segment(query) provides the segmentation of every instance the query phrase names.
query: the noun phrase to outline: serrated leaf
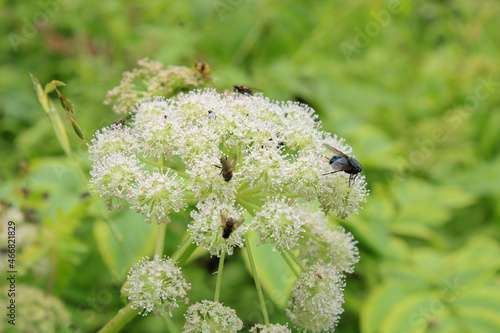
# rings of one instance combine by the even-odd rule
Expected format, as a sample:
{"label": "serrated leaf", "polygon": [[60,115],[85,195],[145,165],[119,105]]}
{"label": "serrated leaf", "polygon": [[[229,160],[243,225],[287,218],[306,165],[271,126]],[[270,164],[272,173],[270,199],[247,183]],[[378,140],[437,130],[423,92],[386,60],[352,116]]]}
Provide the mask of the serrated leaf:
{"label": "serrated leaf", "polygon": [[[276,305],[283,309],[285,308],[290,297],[292,288],[295,282],[296,278],[278,251],[272,251],[272,244],[262,244],[258,246],[258,238],[255,233],[249,232],[248,238],[251,244],[246,244],[246,246],[252,246],[252,253],[254,257],[257,273],[258,274],[263,288],[266,292],[264,297],[269,296]],[[251,275],[252,273],[246,250],[244,251],[244,255],[246,266]]]}

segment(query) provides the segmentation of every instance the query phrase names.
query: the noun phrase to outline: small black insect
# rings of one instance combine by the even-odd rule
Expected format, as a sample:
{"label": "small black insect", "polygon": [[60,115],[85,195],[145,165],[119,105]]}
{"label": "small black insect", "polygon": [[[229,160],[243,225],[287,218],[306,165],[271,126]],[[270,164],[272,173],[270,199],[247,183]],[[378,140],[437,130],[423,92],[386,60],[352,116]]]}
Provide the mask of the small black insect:
{"label": "small black insect", "polygon": [[233,91],[241,94],[245,94],[251,96],[253,96],[254,91],[262,91],[262,90],[255,88],[250,87],[245,85],[240,84],[238,85],[233,85]]}
{"label": "small black insect", "polygon": [[329,161],[331,166],[335,171],[325,174],[326,175],[335,173],[340,171],[344,171],[346,173],[350,174],[349,181],[349,188],[352,180],[354,182],[359,173],[363,170],[361,164],[351,157],[349,157],[340,151],[333,147],[327,144],[323,144],[323,146],[335,154]]}
{"label": "small black insect", "polygon": [[234,153],[230,163],[227,159],[227,156],[222,157],[220,160],[221,166],[215,165],[217,167],[222,169],[221,173],[225,181],[228,182],[232,179],[233,173],[236,163],[237,159],[237,155],[235,154]]}
{"label": "small black insect", "polygon": [[232,232],[234,231],[244,222],[245,218],[243,217],[235,221],[232,217],[227,217],[227,215],[223,213],[221,216],[221,225],[223,229],[222,237],[225,239],[229,238]]}
{"label": "small black insect", "polygon": [[214,111],[212,110],[208,110],[208,115],[210,119],[215,119],[216,117],[216,115]]}

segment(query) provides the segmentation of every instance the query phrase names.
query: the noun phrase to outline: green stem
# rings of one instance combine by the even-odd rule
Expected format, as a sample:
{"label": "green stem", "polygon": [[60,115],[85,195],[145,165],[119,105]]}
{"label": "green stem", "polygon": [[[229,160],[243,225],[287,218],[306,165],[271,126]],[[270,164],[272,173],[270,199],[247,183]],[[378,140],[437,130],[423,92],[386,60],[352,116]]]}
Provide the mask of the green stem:
{"label": "green stem", "polygon": [[184,252],[192,245],[192,240],[190,236],[188,236],[172,256],[172,260],[175,262],[179,261],[179,260]]}
{"label": "green stem", "polygon": [[285,193],[283,194],[279,194],[282,196],[286,196],[288,198],[299,198],[303,196],[297,193]]}
{"label": "green stem", "polygon": [[[148,159],[138,155],[136,155],[139,160],[145,163],[156,167],[159,169],[165,169],[164,160],[165,159],[161,158],[157,161],[159,162],[152,161]],[[190,179],[190,175],[185,172],[169,168],[169,169],[177,174],[177,176],[187,179]]]}
{"label": "green stem", "polygon": [[323,246],[328,246],[328,243],[319,239],[319,238],[308,231],[305,231],[304,234],[315,241],[319,244]]}
{"label": "green stem", "polygon": [[261,207],[242,198],[238,197],[236,197],[236,202],[240,204],[242,206],[253,216],[257,215],[256,214],[255,212],[259,212],[262,208]]}
{"label": "green stem", "polygon": [[157,236],[156,242],[154,255],[156,256],[157,255],[161,258],[163,254],[164,243],[167,225],[167,223],[160,223]]}
{"label": "green stem", "polygon": [[246,183],[241,184],[237,191],[237,193],[241,193],[242,192],[249,186],[249,182],[244,182]]}
{"label": "green stem", "polygon": [[254,207],[248,203],[243,199],[239,198],[236,198],[236,202],[246,209],[254,218],[256,216]]}
{"label": "green stem", "polygon": [[181,171],[173,169],[170,169],[173,171],[179,176],[185,179],[190,179],[190,175],[188,173]]}
{"label": "green stem", "polygon": [[159,163],[155,162],[141,156],[137,155],[135,156],[141,161],[145,163],[149,164],[158,168],[161,169],[163,168],[163,165]]}
{"label": "green stem", "polygon": [[248,237],[248,232],[245,236],[245,247],[247,251],[248,256],[252,271],[257,290],[260,303],[265,324],[268,325],[270,324],[266,306],[258,274],[256,268],[251,248],[251,244]]}
{"label": "green stem", "polygon": [[118,332],[138,314],[137,310],[131,308],[132,301],[125,306],[121,309],[118,312],[105,326],[98,331],[98,333],[113,333]]}
{"label": "green stem", "polygon": [[298,278],[300,278],[300,274],[295,268],[293,264],[290,260],[286,254],[286,253],[280,251],[280,253],[282,257],[286,262],[290,269],[295,275]]}
{"label": "green stem", "polygon": [[73,154],[68,155],[68,157],[73,165],[73,167],[77,172],[80,177],[85,183],[86,184],[88,184],[89,180],[88,178],[83,172],[80,166],[76,160]]}
{"label": "green stem", "polygon": [[237,195],[243,197],[250,196],[254,194],[258,194],[262,193],[262,189],[260,188],[256,189],[254,189],[248,190],[238,191]]}
{"label": "green stem", "polygon": [[302,263],[291,250],[287,249],[286,252],[294,262],[302,271],[306,271],[306,269],[304,265]]}
{"label": "green stem", "polygon": [[222,280],[222,276],[224,263],[225,257],[225,253],[223,250],[222,253],[219,259],[219,265],[217,275],[217,280],[215,294],[214,300],[215,302],[219,302],[220,297],[220,293]]}

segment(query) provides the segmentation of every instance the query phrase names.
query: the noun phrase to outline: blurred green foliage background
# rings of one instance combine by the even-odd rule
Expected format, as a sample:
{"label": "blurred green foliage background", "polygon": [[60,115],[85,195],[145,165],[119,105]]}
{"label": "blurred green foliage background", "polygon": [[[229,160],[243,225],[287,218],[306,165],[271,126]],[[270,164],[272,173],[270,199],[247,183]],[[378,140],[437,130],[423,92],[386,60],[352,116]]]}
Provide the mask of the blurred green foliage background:
{"label": "blurred green foliage background", "polygon": [[[270,99],[303,101],[316,109],[324,128],[347,140],[363,167],[371,193],[360,215],[344,220],[331,217],[355,235],[362,256],[355,273],[347,277],[345,312],[336,331],[341,332],[500,332],[500,93],[500,2],[492,0],[374,1],[260,1],[222,0],[173,2],[152,0],[146,2],[54,0],[15,2],[2,0],[1,5],[0,125],[2,225],[0,230],[4,236],[8,212],[16,211],[18,283],[29,284],[60,298],[71,313],[72,331],[93,332],[106,323],[122,305],[118,292],[133,258],[152,254],[155,226],[146,225],[130,212],[106,212],[101,199],[86,196],[86,184],[75,173],[57,141],[50,122],[37,101],[29,75],[30,71],[44,84],[55,78],[68,84],[60,90],[75,103],[79,111],[79,121],[87,136],[120,118],[102,103],[108,90],[119,84],[122,72],[136,67],[137,60],[146,57],[171,65],[191,66],[197,61],[208,62],[217,81],[212,85],[220,91],[240,82],[262,89]],[[246,325],[261,320],[256,292],[239,253],[227,261],[222,301],[244,315]],[[202,255],[186,266],[185,274],[193,285],[191,301],[213,297],[217,261]],[[124,332],[166,332],[168,323],[150,316],[132,321]],[[86,147],[71,130],[70,121],[64,118],[77,159],[87,173],[90,164],[86,156]],[[172,253],[179,244],[184,226],[172,224],[166,244],[166,253]],[[271,321],[286,323],[284,311],[270,300]],[[110,235],[110,227],[123,231],[126,251]],[[181,328],[183,306],[173,317]],[[3,252],[0,267],[5,273],[7,260]],[[179,215],[174,218],[187,223],[189,216]],[[19,312],[19,322],[29,320]]]}

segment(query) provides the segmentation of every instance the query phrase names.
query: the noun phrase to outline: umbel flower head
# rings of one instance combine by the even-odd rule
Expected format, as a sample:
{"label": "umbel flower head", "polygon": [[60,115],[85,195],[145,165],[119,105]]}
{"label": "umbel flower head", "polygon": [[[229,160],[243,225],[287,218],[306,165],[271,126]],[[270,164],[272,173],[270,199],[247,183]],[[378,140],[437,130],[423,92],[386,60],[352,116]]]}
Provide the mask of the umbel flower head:
{"label": "umbel flower head", "polygon": [[328,224],[328,219],[321,213],[310,210],[306,210],[302,216],[305,222],[304,228],[310,233],[311,237],[301,239],[297,247],[299,251],[299,257],[307,266],[318,262],[331,263],[337,267],[340,271],[347,273],[353,273],[355,264],[359,261],[359,252],[356,246],[357,242],[351,233],[346,233],[344,229],[340,226],[330,227]]}
{"label": "umbel flower head", "polygon": [[186,321],[184,328],[185,333],[211,332],[232,333],[239,331],[243,326],[243,324],[236,314],[235,310],[225,306],[218,302],[204,300],[200,303],[197,303],[189,307],[185,315]]}
{"label": "umbel flower head", "polygon": [[[152,311],[156,316],[168,314],[172,316],[172,310],[176,307],[178,307],[177,300],[185,298],[187,293],[191,288],[182,276],[181,269],[174,265],[171,259],[160,258],[156,255],[154,261],[150,261],[147,256],[131,267],[127,280],[128,287],[123,289],[129,294],[128,298],[132,301],[132,309],[139,309],[144,316]],[[186,303],[190,300],[186,299]]]}
{"label": "umbel flower head", "polygon": [[320,332],[323,331],[333,331],[343,310],[342,305],[344,301],[343,296],[343,292],[345,285],[343,275],[331,264],[325,265],[317,264],[309,267],[307,271],[301,273],[300,279],[296,281],[295,285],[292,290],[292,296],[288,304],[286,311],[287,315],[296,326],[304,331]]}
{"label": "umbel flower head", "polygon": [[271,324],[267,325],[257,324],[251,328],[249,332],[254,333],[292,333],[291,329],[290,329],[286,326],[285,326],[278,324]]}
{"label": "umbel flower head", "polygon": [[130,110],[141,97],[164,96],[171,96],[182,90],[190,90],[202,86],[206,81],[211,82],[213,80],[205,75],[197,75],[195,68],[190,68],[182,66],[168,66],[166,69],[161,62],[149,60],[147,57],[138,61],[139,68],[135,68],[131,72],[127,71],[123,73],[120,85],[108,92],[105,104],[109,105],[113,104],[114,113],[123,114],[130,112]]}
{"label": "umbel flower head", "polygon": [[[142,214],[147,222],[167,223],[172,212],[196,208],[191,214],[193,221],[188,228],[192,238],[215,256],[224,252],[230,254],[233,248],[244,246],[243,236],[248,229],[255,229],[262,242],[270,242],[279,252],[294,247],[305,230],[301,210],[304,202],[319,202],[324,213],[332,212],[343,217],[356,213],[368,193],[363,175],[349,185],[349,175],[342,172],[324,175],[332,171],[329,161],[331,154],[322,144],[327,144],[349,154],[351,150],[343,140],[321,130],[321,124],[311,108],[300,103],[272,101],[260,95],[250,96],[233,93],[217,93],[213,88],[182,93],[170,99],[157,98],[143,101],[129,112],[134,115],[127,126],[113,125],[96,134],[90,147],[93,162],[91,185],[106,201],[109,208],[120,209],[125,203]],[[245,221],[240,223],[225,223],[224,221]]]}
{"label": "umbel flower head", "polygon": [[[24,284],[19,284],[16,288],[16,310],[22,320],[15,320],[15,325],[10,325],[4,317],[0,323],[0,332],[18,332],[22,333],[35,332],[64,332],[69,331],[69,327],[71,323],[71,314],[61,300],[54,296],[45,294],[43,290]],[[8,287],[4,286],[0,295],[0,305],[5,313],[9,313],[8,307],[11,299],[7,298],[8,293],[7,291]]]}

